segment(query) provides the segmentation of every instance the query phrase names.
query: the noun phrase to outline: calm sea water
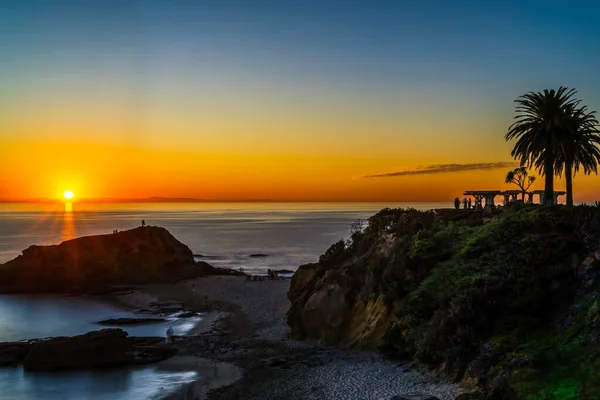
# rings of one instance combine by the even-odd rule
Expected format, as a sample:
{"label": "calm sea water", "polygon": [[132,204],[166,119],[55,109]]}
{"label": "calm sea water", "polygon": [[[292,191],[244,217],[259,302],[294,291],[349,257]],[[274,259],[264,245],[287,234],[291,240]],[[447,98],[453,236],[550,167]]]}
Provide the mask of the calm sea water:
{"label": "calm sea water", "polygon": [[[413,207],[419,209],[428,209],[449,206],[444,203],[210,203],[153,203],[96,205],[75,203],[69,206],[63,204],[42,207],[34,204],[0,204],[0,262],[4,262],[17,256],[24,249],[33,244],[43,245],[54,244],[79,236],[109,233],[114,229],[123,230],[139,226],[143,218],[147,224],[165,227],[196,254],[204,256],[204,260],[214,265],[235,268],[243,267],[253,272],[265,272],[267,268],[295,269],[301,264],[315,261],[331,244],[347,235],[352,222],[358,219],[365,219],[383,207]],[[250,258],[249,254],[265,253],[268,257]]]}
{"label": "calm sea water", "polygon": [[[172,372],[162,371],[153,366],[103,371],[87,371],[52,373],[27,372],[20,368],[0,368],[0,400],[32,400],[36,399],[65,400],[87,399],[96,400],[158,399],[182,384],[198,379],[197,372]],[[96,324],[97,321],[112,318],[133,317],[133,313],[125,312],[112,305],[89,299],[70,297],[0,295],[0,342],[65,335],[74,335],[107,327]],[[176,334],[185,334],[198,322],[200,318],[180,319],[173,315],[166,318],[166,322],[149,325],[124,328],[132,335],[141,336],[163,336],[168,326],[173,326]]]}
{"label": "calm sea water", "polygon": [[[42,245],[55,244],[80,236],[109,233],[114,229],[125,230],[139,226],[143,218],[147,224],[163,226],[204,260],[215,266],[235,268],[243,267],[248,272],[265,273],[267,268],[295,270],[299,265],[316,260],[334,242],[348,235],[350,224],[358,219],[365,219],[383,207],[413,207],[418,209],[447,208],[448,204],[428,203],[405,204],[397,203],[189,203],[182,204],[160,203],[94,205],[73,203],[56,205],[14,204],[0,204],[0,262],[5,262],[19,255],[22,250],[33,244]],[[0,368],[0,400],[25,400],[42,399],[55,400],[89,399],[93,400],[148,399],[157,398],[181,384],[196,378],[195,372],[169,373],[148,367],[140,368],[69,373],[26,373],[20,368]],[[30,338],[80,334],[100,327],[93,322],[128,315],[113,306],[80,298],[0,295],[0,342]],[[158,324],[127,329],[132,335],[163,335],[167,324]],[[191,327],[187,321],[179,321],[175,326],[176,333],[182,334]],[[265,253],[268,257],[250,258],[249,254]]]}

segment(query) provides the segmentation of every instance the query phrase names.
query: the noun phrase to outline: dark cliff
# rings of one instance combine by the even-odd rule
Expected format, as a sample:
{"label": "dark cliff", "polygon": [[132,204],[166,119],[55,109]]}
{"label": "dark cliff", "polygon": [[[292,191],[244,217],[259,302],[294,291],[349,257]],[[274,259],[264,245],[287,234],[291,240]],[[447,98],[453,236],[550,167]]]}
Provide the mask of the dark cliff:
{"label": "dark cliff", "polygon": [[0,292],[21,293],[72,293],[102,291],[113,285],[122,285],[167,282],[218,273],[218,270],[203,262],[195,263],[191,249],[180,242],[165,229],[160,227],[140,227],[130,230],[111,234],[82,237],[51,246],[31,246],[23,251],[20,256],[4,264],[0,264]]}
{"label": "dark cliff", "polygon": [[[367,228],[353,231],[351,240],[334,244],[320,258],[318,263],[301,266],[294,275],[288,296],[291,302],[288,318],[294,337],[319,338],[344,345],[377,348],[392,357],[414,359],[439,370],[459,382],[482,387],[490,398],[570,398],[585,399],[600,395],[600,384],[589,384],[600,370],[600,302],[597,298],[600,259],[600,206],[559,207],[531,207],[514,210],[506,209],[491,219],[484,219],[475,211],[452,211],[445,214],[412,210],[383,210],[369,219]],[[572,396],[561,397],[567,390]]]}

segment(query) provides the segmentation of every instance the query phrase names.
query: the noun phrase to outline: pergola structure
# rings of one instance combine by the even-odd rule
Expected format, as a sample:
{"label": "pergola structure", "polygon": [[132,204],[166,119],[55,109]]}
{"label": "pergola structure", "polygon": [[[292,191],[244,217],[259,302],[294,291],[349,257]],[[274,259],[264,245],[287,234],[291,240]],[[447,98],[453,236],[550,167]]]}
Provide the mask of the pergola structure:
{"label": "pergola structure", "polygon": [[502,193],[500,190],[485,190],[481,191],[465,191],[463,194],[466,196],[472,196],[474,199],[474,209],[483,209],[482,200],[485,199],[485,208],[491,210],[494,205],[494,198]]}
{"label": "pergola structure", "polygon": [[[477,191],[465,191],[462,195],[471,196],[475,199],[474,206],[475,209],[484,209],[482,202],[485,200],[485,209],[489,211],[494,207],[494,198],[499,195],[504,196],[504,205],[508,204],[509,202],[518,201],[518,197],[522,192],[518,190],[509,190],[505,191],[495,190],[481,190]],[[534,195],[539,195],[539,202],[541,205],[544,192],[544,190],[536,190],[531,192],[526,192],[526,203],[533,204]],[[554,203],[558,204],[558,197],[567,193],[564,191],[554,191]]]}
{"label": "pergola structure", "polygon": [[[529,193],[532,199],[534,195],[538,195],[539,197],[539,204],[543,204],[542,203],[544,192],[544,190],[536,190]],[[558,197],[562,195],[564,195],[567,193],[564,191],[554,191],[554,204],[558,204]]]}
{"label": "pergola structure", "polygon": [[503,205],[507,205],[510,202],[514,202],[518,201],[518,197],[522,192],[519,190],[508,190],[501,193],[503,195],[504,199]]}

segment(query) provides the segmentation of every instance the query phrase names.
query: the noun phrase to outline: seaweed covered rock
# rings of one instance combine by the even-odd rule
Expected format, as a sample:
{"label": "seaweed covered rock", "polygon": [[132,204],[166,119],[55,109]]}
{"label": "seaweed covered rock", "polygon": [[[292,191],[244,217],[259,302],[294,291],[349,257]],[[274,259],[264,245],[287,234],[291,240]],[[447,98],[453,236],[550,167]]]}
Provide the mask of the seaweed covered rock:
{"label": "seaweed covered rock", "polygon": [[187,246],[180,242],[164,228],[151,226],[135,228],[131,230],[110,234],[81,237],[51,246],[31,246],[23,251],[21,255],[0,266],[0,292],[22,293],[31,292],[46,292],[71,293],[104,291],[112,285],[119,285],[170,282],[207,275],[228,273],[203,262],[195,262],[192,252]]}
{"label": "seaweed covered rock", "polygon": [[[540,382],[556,373],[547,362],[550,348],[553,344],[561,355],[572,346],[578,347],[577,354],[586,354],[579,346],[585,343],[599,350],[600,325],[595,298],[598,278],[595,253],[600,246],[600,208],[595,206],[559,207],[524,206],[518,209],[505,211],[488,220],[483,220],[477,212],[462,210],[444,213],[386,209],[370,218],[366,229],[352,232],[351,240],[335,243],[316,263],[300,267],[291,281],[288,322],[295,337],[320,338],[346,345],[378,347],[389,356],[412,358],[437,368],[452,379],[481,387],[489,398],[512,398],[549,392]],[[600,393],[582,384],[570,391],[580,398],[593,398]],[[582,378],[565,371],[565,377],[580,383]],[[581,365],[592,362],[570,354]],[[598,381],[585,371],[588,380]],[[569,346],[557,345],[561,341]]]}

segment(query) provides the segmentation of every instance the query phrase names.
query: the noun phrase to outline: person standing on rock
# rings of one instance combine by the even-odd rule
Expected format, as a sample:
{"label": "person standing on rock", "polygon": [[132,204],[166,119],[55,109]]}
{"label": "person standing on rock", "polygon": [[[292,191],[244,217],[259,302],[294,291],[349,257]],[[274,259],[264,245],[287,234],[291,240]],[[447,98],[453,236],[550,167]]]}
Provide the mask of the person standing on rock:
{"label": "person standing on rock", "polygon": [[173,342],[173,338],[174,332],[171,326],[167,329],[166,334],[166,338],[165,343],[168,344],[172,343]]}
{"label": "person standing on rock", "polygon": [[145,227],[146,225],[145,220],[142,220],[142,227]]}

